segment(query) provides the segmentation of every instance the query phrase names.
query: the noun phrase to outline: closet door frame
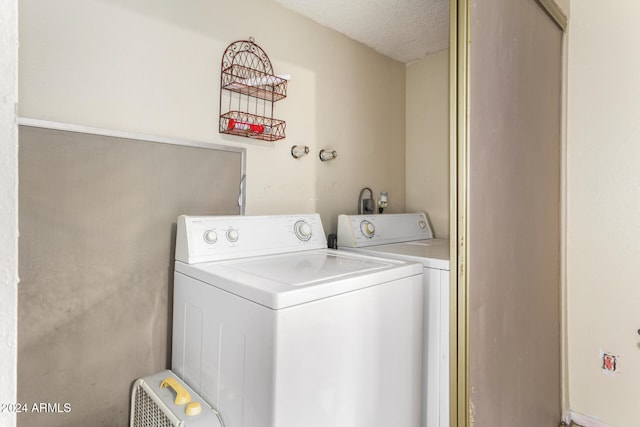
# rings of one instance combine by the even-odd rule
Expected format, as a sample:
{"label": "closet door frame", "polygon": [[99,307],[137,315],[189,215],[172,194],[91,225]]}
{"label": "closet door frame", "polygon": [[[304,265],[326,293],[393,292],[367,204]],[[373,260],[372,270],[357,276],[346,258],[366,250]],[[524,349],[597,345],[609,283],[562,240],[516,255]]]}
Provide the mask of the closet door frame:
{"label": "closet door frame", "polygon": [[[466,243],[468,235],[468,218],[469,184],[468,179],[469,163],[468,158],[469,150],[470,44],[471,0],[450,0],[450,138],[450,243],[451,263],[450,358],[450,427],[471,427],[469,406],[470,402],[469,377],[469,283],[467,269],[470,254]],[[562,377],[561,406],[563,413],[567,408],[568,400],[566,388],[566,314],[564,308],[566,304],[565,265],[565,231],[566,188],[565,184],[566,168],[566,56],[567,46],[565,33],[563,37],[562,115],[561,228],[561,306],[563,310],[561,317],[562,325]],[[564,33],[568,23],[567,17],[554,0],[531,0],[538,4]]]}

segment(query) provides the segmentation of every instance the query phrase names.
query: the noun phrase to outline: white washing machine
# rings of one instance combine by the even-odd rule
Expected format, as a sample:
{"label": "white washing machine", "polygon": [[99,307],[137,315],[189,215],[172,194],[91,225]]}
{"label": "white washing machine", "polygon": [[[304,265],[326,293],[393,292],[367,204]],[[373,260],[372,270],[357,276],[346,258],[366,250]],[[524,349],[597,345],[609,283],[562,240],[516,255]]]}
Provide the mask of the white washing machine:
{"label": "white washing machine", "polygon": [[376,256],[382,256],[395,259],[419,262],[423,265],[424,273],[425,296],[423,384],[423,427],[449,427],[450,417],[449,333],[450,317],[450,254],[449,239],[435,239],[425,213],[406,214],[362,215],[340,215],[338,219],[338,249]]}
{"label": "white washing machine", "polygon": [[328,249],[319,214],[277,216],[182,216],[178,218],[174,290],[172,370],[219,412],[226,427],[418,427],[420,422],[423,296],[422,268],[419,264]]}

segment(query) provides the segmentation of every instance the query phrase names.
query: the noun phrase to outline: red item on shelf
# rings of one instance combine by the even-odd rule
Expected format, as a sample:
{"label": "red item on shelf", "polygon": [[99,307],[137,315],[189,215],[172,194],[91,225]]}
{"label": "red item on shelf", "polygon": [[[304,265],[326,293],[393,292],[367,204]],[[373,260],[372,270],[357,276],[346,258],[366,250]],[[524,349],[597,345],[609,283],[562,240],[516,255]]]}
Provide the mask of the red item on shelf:
{"label": "red item on shelf", "polygon": [[249,131],[253,133],[257,133],[259,134],[264,133],[264,126],[260,125],[243,122],[237,121],[233,119],[230,119],[228,125],[228,129],[233,129]]}

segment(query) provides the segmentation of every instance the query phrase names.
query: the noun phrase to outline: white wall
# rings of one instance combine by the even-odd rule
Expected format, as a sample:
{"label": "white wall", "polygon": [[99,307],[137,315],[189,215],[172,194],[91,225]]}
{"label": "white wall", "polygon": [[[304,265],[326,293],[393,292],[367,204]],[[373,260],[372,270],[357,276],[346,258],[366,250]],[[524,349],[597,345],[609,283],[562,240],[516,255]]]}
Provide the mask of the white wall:
{"label": "white wall", "polygon": [[[17,201],[18,161],[17,152],[18,146],[15,108],[18,98],[18,4],[17,0],[2,0],[0,4],[0,46],[0,117],[0,193],[2,197],[0,204],[0,221],[2,229],[0,235],[0,403],[16,402],[17,327],[17,289],[18,279],[17,268],[18,210]],[[0,426],[6,427],[15,425],[15,413],[3,411],[0,414]]]}
{"label": "white wall", "polygon": [[427,212],[437,237],[446,239],[449,235],[449,50],[444,50],[408,64],[406,70],[406,205],[407,212],[416,211]]}
{"label": "white wall", "polygon": [[[241,0],[230,2],[191,0],[176,2],[149,0],[101,0],[44,2],[36,0],[20,0],[20,116],[164,136],[245,146],[248,150],[247,214],[320,212],[327,232],[336,228],[338,213],[355,211],[360,187],[369,186],[377,192],[389,191],[390,212],[404,211],[404,140],[405,66],[287,10],[274,2],[261,0]],[[287,98],[275,104],[275,118],[286,120],[287,138],[275,143],[256,144],[247,139],[218,134],[220,65],[223,52],[230,42],[251,37],[268,53],[276,74],[291,73]],[[297,161],[290,156],[290,149],[293,144],[310,146],[311,153]],[[338,150],[338,160],[321,163],[317,154],[322,147]]]}
{"label": "white wall", "polygon": [[[640,337],[637,332],[640,327],[640,287],[637,280],[640,275],[640,228],[637,223],[640,210],[640,82],[640,58],[637,54],[640,31],[637,20],[640,15],[640,3],[630,0],[603,3],[595,0],[572,1],[569,27],[568,76],[568,195],[567,240],[569,397],[571,410],[619,427],[640,425],[640,413],[637,408],[640,397]],[[619,373],[614,375],[603,374],[600,350],[619,356]]]}

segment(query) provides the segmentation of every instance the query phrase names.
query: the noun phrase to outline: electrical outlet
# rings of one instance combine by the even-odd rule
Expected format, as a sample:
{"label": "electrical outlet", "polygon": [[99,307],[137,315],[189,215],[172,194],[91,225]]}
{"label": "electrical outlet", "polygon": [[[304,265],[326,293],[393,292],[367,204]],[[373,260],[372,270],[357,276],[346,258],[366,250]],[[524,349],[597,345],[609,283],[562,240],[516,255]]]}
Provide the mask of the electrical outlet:
{"label": "electrical outlet", "polygon": [[362,213],[365,214],[370,214],[374,213],[375,205],[375,203],[373,199],[363,199],[362,202]]}
{"label": "electrical outlet", "polygon": [[601,357],[602,363],[601,368],[605,373],[614,374],[618,372],[619,356],[614,355],[610,353],[605,352],[601,352]]}

